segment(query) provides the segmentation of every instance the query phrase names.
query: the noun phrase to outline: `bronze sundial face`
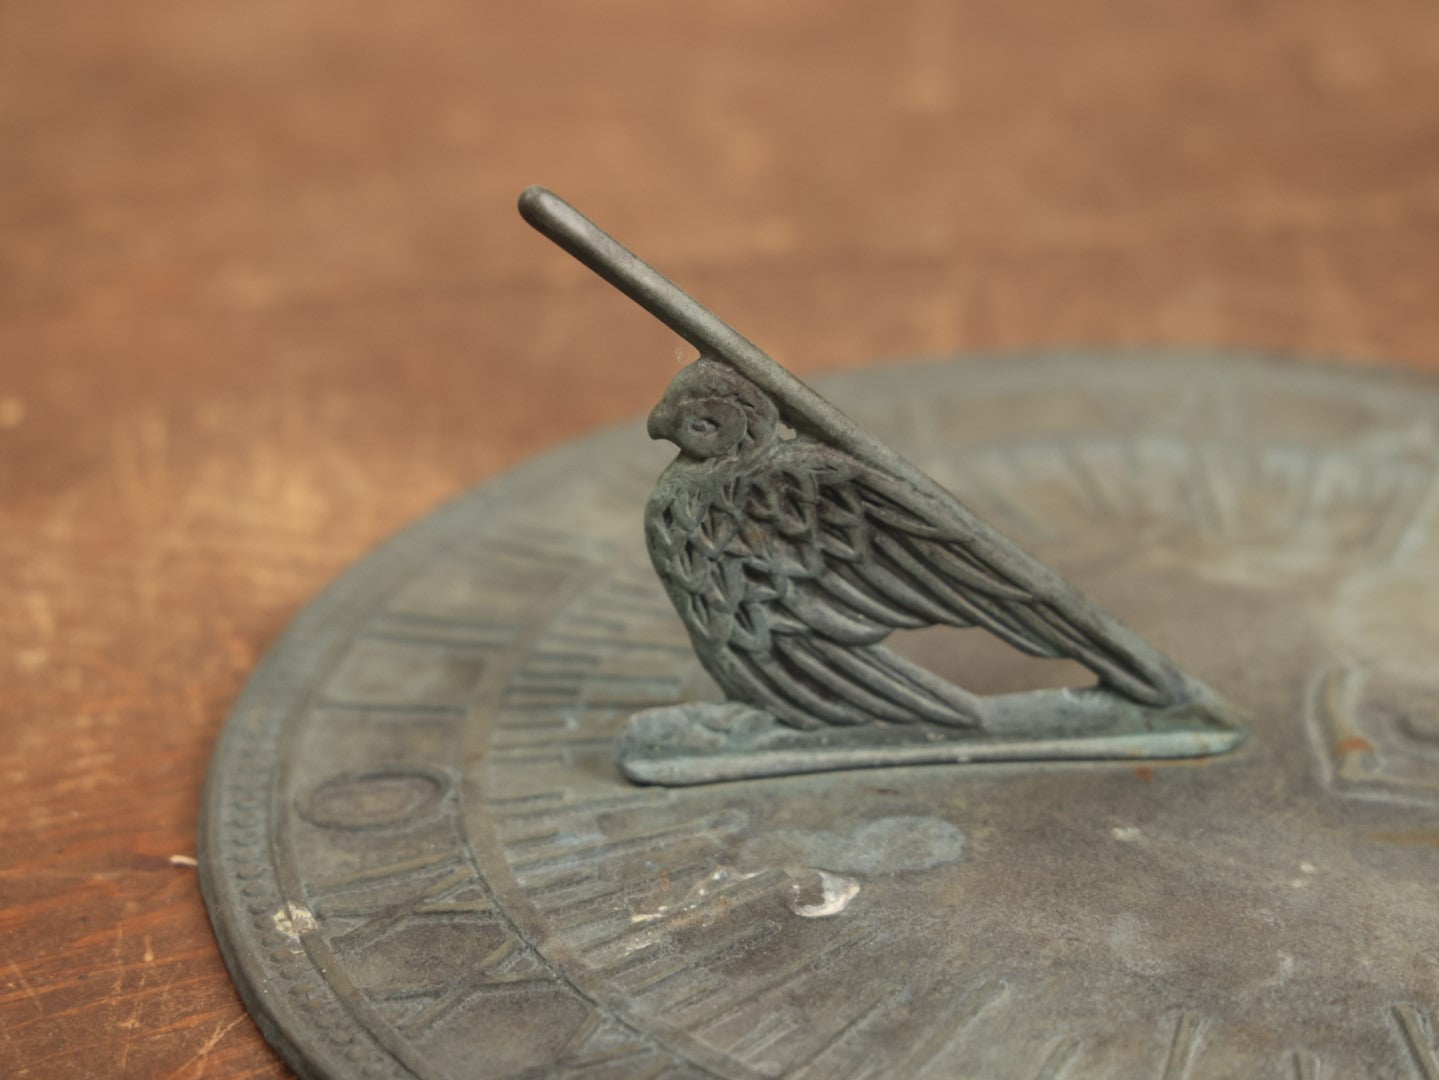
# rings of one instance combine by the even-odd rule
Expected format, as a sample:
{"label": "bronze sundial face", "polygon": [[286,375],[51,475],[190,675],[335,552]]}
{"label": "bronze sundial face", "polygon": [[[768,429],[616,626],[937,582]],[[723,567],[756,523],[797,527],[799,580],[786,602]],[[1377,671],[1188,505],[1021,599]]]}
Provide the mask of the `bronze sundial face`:
{"label": "bronze sundial face", "polygon": [[[715,694],[646,558],[639,521],[656,476],[672,455],[632,425],[564,448],[438,510],[355,567],[303,614],[267,659],[231,718],[210,775],[202,837],[205,893],[231,970],[270,1040],[301,1071],[312,1076],[855,1077],[1439,1077],[1433,1027],[1439,996],[1439,390],[1420,381],[1219,354],[1140,352],[1008,357],[859,372],[819,384],[840,407],[1237,706],[1250,734],[1233,753],[1189,761],[1027,762],[869,769],[670,788],[635,786],[615,766],[615,738],[633,712]],[[996,648],[977,631],[919,631],[892,644],[982,694],[1069,684],[1078,670]]]}

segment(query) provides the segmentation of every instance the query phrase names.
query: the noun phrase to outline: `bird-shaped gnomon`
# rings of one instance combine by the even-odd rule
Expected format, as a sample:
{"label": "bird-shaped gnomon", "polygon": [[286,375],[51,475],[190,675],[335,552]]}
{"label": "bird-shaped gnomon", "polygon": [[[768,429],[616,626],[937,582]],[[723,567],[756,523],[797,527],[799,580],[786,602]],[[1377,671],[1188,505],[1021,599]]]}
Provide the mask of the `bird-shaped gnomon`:
{"label": "bird-shaped gnomon", "polygon": [[[680,453],[659,479],[645,513],[645,539],[652,562],[689,635],[695,653],[726,699],[649,709],[632,716],[619,741],[619,767],[634,781],[673,784],[873,766],[990,760],[1191,757],[1227,751],[1244,737],[1228,705],[1043,564],[997,532],[933,480],[868,433],[554,194],[531,187],[519,199],[525,219],[698,347],[702,357],[679,372],[648,420],[649,435],[675,443]],[[893,630],[934,626],[979,627],[1027,654],[1078,661],[1097,675],[1095,687],[977,696],[884,647]]]}

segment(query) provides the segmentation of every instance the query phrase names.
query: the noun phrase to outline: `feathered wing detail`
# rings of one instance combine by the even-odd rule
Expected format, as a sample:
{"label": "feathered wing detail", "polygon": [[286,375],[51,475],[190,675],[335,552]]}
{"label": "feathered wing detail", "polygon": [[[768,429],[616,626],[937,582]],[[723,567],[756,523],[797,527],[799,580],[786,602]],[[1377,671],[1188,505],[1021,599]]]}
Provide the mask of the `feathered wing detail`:
{"label": "feathered wing detail", "polygon": [[993,552],[991,534],[897,480],[833,448],[803,439],[780,444],[752,463],[732,463],[733,475],[708,483],[709,499],[684,483],[663,485],[646,518],[651,555],[705,665],[729,697],[751,703],[798,727],[886,722],[975,726],[982,710],[980,699],[882,647],[881,641],[896,629],[941,625],[983,628],[1017,649],[1038,657],[1073,659],[1093,670],[1102,684],[1143,704],[1172,705],[1173,691],[1099,627],[1079,598],[1042,569],[1032,573]]}

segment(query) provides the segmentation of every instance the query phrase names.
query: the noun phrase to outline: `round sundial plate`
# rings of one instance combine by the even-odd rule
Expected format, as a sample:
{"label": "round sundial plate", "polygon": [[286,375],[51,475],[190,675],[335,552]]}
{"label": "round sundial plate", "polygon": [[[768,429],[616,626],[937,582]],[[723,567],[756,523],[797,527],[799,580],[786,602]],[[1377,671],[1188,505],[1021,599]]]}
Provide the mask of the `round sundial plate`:
{"label": "round sundial plate", "polygon": [[[828,398],[1242,709],[1251,736],[1234,754],[1185,762],[1019,763],[874,769],[671,789],[632,786],[613,765],[614,735],[633,711],[713,694],[645,556],[639,523],[650,486],[672,452],[632,425],[569,445],[437,510],[359,563],[302,614],[265,660],[230,718],[211,769],[201,832],[203,885],[226,961],[267,1036],[301,1073],[320,1076],[845,1077],[1439,1077],[1432,1025],[1439,1005],[1439,517],[1439,387],[1417,380],[1211,353],[1140,352],[995,358],[858,372],[817,382]],[[907,634],[898,648],[983,693],[1069,683],[1078,670],[1017,655],[972,630]]]}

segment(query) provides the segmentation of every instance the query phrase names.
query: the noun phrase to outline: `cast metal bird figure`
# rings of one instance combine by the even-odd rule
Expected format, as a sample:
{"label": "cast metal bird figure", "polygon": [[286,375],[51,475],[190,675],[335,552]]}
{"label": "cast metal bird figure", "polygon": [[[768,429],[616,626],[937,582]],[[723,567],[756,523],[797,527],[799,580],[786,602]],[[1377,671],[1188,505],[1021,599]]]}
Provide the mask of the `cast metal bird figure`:
{"label": "cast metal bird figure", "polygon": [[933,626],[980,627],[1029,655],[1078,660],[1097,675],[1102,686],[1144,705],[1174,705],[1184,680],[1168,663],[1134,653],[1095,627],[1095,613],[1077,593],[1057,586],[1057,577],[994,547],[994,535],[955,501],[941,503],[904,480],[813,437],[782,437],[780,412],[772,399],[727,363],[704,356],[678,373],[647,422],[650,436],[674,442],[681,452],[660,478],[646,510],[645,531],[649,555],[703,665],[729,699],[762,709],[793,728],[884,722],[983,728],[986,701],[892,652],[881,643],[895,629]]}
{"label": "cast metal bird figure", "polygon": [[[549,190],[532,186],[519,197],[524,219],[701,350],[701,358],[677,374],[649,422],[650,435],[675,442],[681,453],[658,481],[645,515],[648,552],[700,660],[728,698],[725,704],[689,701],[646,708],[631,715],[616,741],[619,770],[634,782],[677,785],[865,767],[976,761],[1186,757],[1227,752],[1245,737],[1233,708],[1045,565],[987,524],[936,482],[796,378],[750,341]],[[893,630],[933,625],[981,628],[1028,654],[1075,659],[1096,673],[1097,687],[978,696],[888,651],[883,642]]]}

